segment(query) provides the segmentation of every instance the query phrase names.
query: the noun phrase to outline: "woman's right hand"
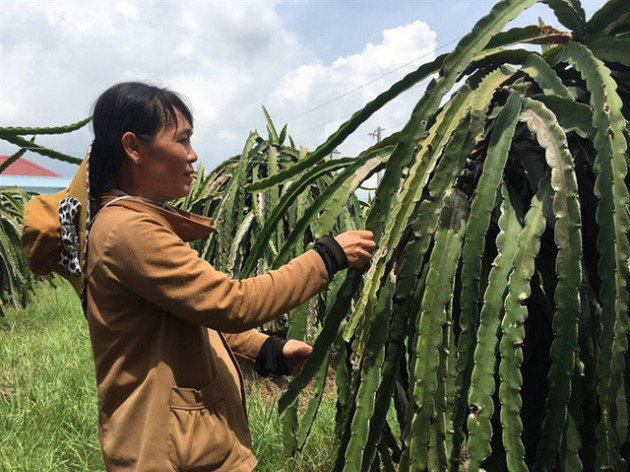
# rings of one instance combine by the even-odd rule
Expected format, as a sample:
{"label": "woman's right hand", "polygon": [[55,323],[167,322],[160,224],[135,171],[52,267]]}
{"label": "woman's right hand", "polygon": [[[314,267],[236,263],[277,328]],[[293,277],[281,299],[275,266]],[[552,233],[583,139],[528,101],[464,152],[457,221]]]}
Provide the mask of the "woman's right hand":
{"label": "woman's right hand", "polygon": [[360,230],[356,231],[348,231],[334,237],[344,251],[348,261],[349,267],[363,268],[369,261],[376,247],[373,237],[373,233],[368,230]]}

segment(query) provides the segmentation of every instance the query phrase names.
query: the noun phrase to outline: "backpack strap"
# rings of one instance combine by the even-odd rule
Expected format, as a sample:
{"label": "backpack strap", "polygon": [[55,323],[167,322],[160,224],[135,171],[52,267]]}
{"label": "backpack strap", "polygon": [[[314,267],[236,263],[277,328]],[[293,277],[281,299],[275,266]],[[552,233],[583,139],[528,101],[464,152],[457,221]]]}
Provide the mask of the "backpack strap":
{"label": "backpack strap", "polygon": [[[85,245],[84,256],[84,266],[86,270],[87,268],[88,247],[89,243],[89,231],[93,223],[98,215],[103,209],[119,200],[126,198],[130,198],[133,196],[125,195],[126,196],[121,196],[114,199],[109,202],[101,207],[91,219],[89,219],[86,225]],[[81,303],[84,315],[87,319],[87,275],[88,274],[84,273],[82,283],[81,299]]]}
{"label": "backpack strap", "polygon": [[121,196],[114,199],[110,201],[101,207],[91,220],[89,221],[88,225],[91,229],[91,227],[94,221],[98,215],[103,209],[119,200],[126,198],[133,198],[133,196],[127,195],[123,196]]}

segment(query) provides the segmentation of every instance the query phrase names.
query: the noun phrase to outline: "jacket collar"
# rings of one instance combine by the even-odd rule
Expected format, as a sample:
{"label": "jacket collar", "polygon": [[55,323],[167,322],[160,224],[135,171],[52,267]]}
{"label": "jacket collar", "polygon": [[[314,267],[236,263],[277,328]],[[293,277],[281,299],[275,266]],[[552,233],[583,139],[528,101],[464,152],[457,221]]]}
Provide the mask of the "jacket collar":
{"label": "jacket collar", "polygon": [[[216,231],[216,227],[212,225],[214,219],[177,209],[169,205],[159,202],[155,202],[135,196],[127,196],[129,197],[118,200],[110,206],[120,206],[137,211],[148,213],[157,218],[170,228],[184,241],[186,242],[204,238]],[[106,204],[116,198],[120,197],[121,193],[115,192],[105,192],[101,199],[101,208]]]}

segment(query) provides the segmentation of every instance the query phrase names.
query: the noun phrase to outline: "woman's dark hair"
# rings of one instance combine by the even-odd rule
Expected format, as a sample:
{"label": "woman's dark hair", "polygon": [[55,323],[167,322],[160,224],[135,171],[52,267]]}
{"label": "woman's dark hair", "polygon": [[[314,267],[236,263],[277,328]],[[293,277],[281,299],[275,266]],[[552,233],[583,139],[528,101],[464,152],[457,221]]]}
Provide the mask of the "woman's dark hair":
{"label": "woman's dark hair", "polygon": [[95,103],[92,115],[92,124],[95,137],[89,159],[89,174],[90,196],[97,204],[103,193],[113,188],[126,155],[122,147],[121,138],[124,133],[130,131],[141,139],[150,140],[164,127],[171,123],[177,124],[176,109],[193,125],[192,113],[182,97],[170,90],[139,82],[123,82],[115,85],[106,90]]}

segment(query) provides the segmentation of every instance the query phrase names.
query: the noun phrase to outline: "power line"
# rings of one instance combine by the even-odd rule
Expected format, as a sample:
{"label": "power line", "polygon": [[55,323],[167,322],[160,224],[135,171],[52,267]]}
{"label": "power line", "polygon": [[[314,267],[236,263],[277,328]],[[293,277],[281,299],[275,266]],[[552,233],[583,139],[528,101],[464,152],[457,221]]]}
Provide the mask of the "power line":
{"label": "power line", "polygon": [[285,120],[281,120],[281,122],[287,123],[292,120],[310,113],[330,104],[365,87],[406,67],[446,47],[455,42],[462,40],[463,36],[452,40],[438,47],[433,50],[414,59],[394,69],[389,71],[384,74],[369,81],[352,89],[347,91],[342,94],[303,112],[293,116]]}
{"label": "power line", "polygon": [[351,112],[346,114],[329,121],[312,127],[294,134],[290,134],[294,137],[322,127],[327,125],[328,124],[333,123],[354,114],[354,112]]}
{"label": "power line", "polygon": [[[413,63],[446,47],[455,42],[460,40],[463,36],[452,40],[436,48],[432,51],[402,65],[372,80],[343,93],[336,97],[318,105],[312,108],[281,122],[287,123],[294,119],[308,114],[324,107],[373,83],[406,67]],[[295,137],[325,126],[352,115],[355,112],[351,112],[323,123],[321,123],[305,130],[292,134]],[[414,88],[427,80],[426,78],[424,80],[414,85],[412,88]]]}
{"label": "power line", "polygon": [[[328,121],[299,132],[297,133],[291,133],[291,136],[295,137],[308,132],[318,129],[347,117],[352,115],[356,112],[351,112],[346,114]],[[426,78],[410,87],[407,91],[411,90],[421,85],[426,82],[430,78]]]}
{"label": "power line", "polygon": [[[287,123],[290,121],[308,114],[324,107],[367,86],[404,68],[456,42],[458,42],[466,35],[463,35],[455,39],[449,41],[439,46],[432,51],[408,62],[388,72],[365,83],[352,89],[347,91],[342,94],[305,111],[295,115],[281,122]],[[297,136],[313,130],[320,128],[352,114],[350,113],[321,124],[295,134],[292,136]],[[597,9],[595,8],[589,11],[585,11],[585,17],[588,18]],[[414,85],[414,87],[424,82],[426,79]],[[585,1],[596,1],[594,0],[582,0]],[[480,2],[485,0],[476,0]],[[426,0],[430,2],[434,0]]]}

